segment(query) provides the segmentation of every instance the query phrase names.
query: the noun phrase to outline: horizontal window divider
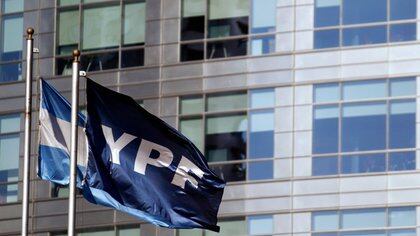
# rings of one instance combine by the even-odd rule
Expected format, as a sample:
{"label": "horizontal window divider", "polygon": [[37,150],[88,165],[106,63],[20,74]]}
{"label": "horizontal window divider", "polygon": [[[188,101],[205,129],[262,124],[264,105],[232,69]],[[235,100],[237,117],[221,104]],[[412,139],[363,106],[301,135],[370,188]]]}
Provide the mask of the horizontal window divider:
{"label": "horizontal window divider", "polygon": [[349,152],[333,153],[317,154],[313,154],[312,157],[316,157],[333,156],[353,155],[375,154],[389,153],[402,152],[409,152],[416,151],[420,150],[420,148],[412,147],[414,148],[410,148],[392,149],[375,150],[369,151]]}
{"label": "horizontal window divider", "polygon": [[[395,227],[389,226],[381,227],[363,228],[362,228],[342,229],[326,231],[311,231],[311,233],[344,233],[349,232],[368,231],[383,231],[400,230],[404,230],[411,229],[415,230],[416,229],[416,225],[412,225],[414,226]],[[387,208],[394,208],[392,207],[384,207]],[[367,208],[363,208],[361,209],[365,209]]]}
{"label": "horizontal window divider", "polygon": [[370,99],[350,100],[340,100],[335,102],[315,103],[313,105],[314,107],[319,106],[337,105],[342,104],[355,104],[359,103],[376,102],[397,101],[412,100],[417,98],[417,95],[411,95],[407,96],[400,96],[390,97],[392,96],[379,98]]}
{"label": "horizontal window divider", "polygon": [[314,27],[314,31],[323,30],[341,29],[352,28],[359,28],[375,26],[381,26],[397,24],[411,23],[415,23],[419,21],[418,19],[409,19],[405,20],[385,21],[369,23],[353,24],[344,24],[332,26],[320,27]]}

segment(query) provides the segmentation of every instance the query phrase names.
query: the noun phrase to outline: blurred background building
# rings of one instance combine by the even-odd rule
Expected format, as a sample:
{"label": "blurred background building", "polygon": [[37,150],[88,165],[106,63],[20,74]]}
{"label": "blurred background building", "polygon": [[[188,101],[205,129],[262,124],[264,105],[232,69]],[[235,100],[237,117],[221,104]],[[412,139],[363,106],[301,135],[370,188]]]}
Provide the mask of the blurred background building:
{"label": "blurred background building", "polygon": [[[418,29],[419,4],[414,0],[99,0],[0,0],[0,235],[18,235],[20,230],[23,133],[25,47],[24,32],[27,27],[35,27],[35,47],[40,48],[34,63],[34,77],[44,77],[66,96],[70,96],[71,51],[76,48],[82,49],[82,67],[92,79],[110,88],[133,97],[150,112],[157,115],[184,133],[203,151],[214,171],[228,182],[220,210],[221,236],[249,235],[350,236],[372,235],[414,236],[420,225],[420,185],[419,120],[415,114],[420,108],[416,101],[420,93],[417,82],[420,71],[420,49]],[[67,220],[67,188],[53,185],[36,177],[37,129],[37,111],[34,115],[29,229],[32,235],[65,235]],[[218,234],[197,230],[173,230],[157,228],[122,213],[92,205],[79,198],[77,204],[77,227],[80,235],[209,236]],[[39,103],[34,101],[35,112]]]}

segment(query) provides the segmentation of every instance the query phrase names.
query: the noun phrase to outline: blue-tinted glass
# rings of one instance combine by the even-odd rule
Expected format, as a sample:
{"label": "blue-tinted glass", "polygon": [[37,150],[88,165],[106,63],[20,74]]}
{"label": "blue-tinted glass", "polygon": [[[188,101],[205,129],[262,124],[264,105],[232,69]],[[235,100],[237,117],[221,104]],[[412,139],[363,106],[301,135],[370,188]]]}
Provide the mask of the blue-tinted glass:
{"label": "blue-tinted glass", "polygon": [[275,106],[274,105],[275,100],[274,89],[272,88],[268,88],[270,89],[254,89],[250,91],[250,98],[251,108],[271,107]]}
{"label": "blue-tinted glass", "polygon": [[406,78],[394,79],[390,80],[390,92],[392,97],[399,96],[408,96],[412,95],[412,96],[416,95],[416,78],[414,77],[410,77]]}
{"label": "blue-tinted glass", "polygon": [[249,231],[249,235],[271,235],[273,232],[273,216],[269,215],[264,215],[266,216],[249,216],[248,218],[249,228],[248,226]]}
{"label": "blue-tinted glass", "polygon": [[356,231],[354,232],[344,232],[339,235],[343,236],[384,236],[386,235],[385,231]]}
{"label": "blue-tinted glass", "polygon": [[390,5],[391,17],[390,15],[391,20],[413,19],[417,18],[416,17],[416,0],[390,0]]}
{"label": "blue-tinted glass", "polygon": [[339,215],[337,211],[321,211],[319,212],[313,212],[312,215],[312,231],[329,231],[338,230],[339,226]]}
{"label": "blue-tinted glass", "polygon": [[340,98],[339,84],[337,83],[323,83],[325,84],[320,84],[314,85],[314,99],[316,103],[327,102],[335,102],[339,100]]}
{"label": "blue-tinted glass", "polygon": [[334,26],[339,25],[340,11],[340,0],[318,0],[316,1],[315,12],[315,27],[317,27]]}
{"label": "blue-tinted glass", "polygon": [[416,208],[414,207],[392,207],[394,208],[389,208],[388,212],[389,216],[389,226],[395,227],[410,226],[416,226]]}
{"label": "blue-tinted glass", "polygon": [[387,84],[385,80],[369,80],[365,81],[359,81],[345,82],[343,85],[343,100],[369,99],[378,98],[383,98],[388,96],[387,89]]}
{"label": "blue-tinted glass", "polygon": [[313,131],[313,154],[328,153],[338,153],[338,125],[339,121],[338,117],[339,113],[338,106],[335,105],[331,106],[316,106],[314,110]]}
{"label": "blue-tinted glass", "polygon": [[398,152],[396,153],[390,153],[389,156],[389,171],[395,171],[412,170],[416,169],[416,157],[415,152]]}
{"label": "blue-tinted glass", "polygon": [[386,107],[385,103],[381,103],[369,103],[349,104],[343,105],[342,131],[341,135],[342,141],[342,152],[377,150],[385,149],[386,131]]}
{"label": "blue-tinted glass", "polygon": [[0,82],[5,82],[21,80],[22,68],[21,63],[9,63],[11,64],[6,64],[0,65]]}
{"label": "blue-tinted glass", "polygon": [[393,230],[389,231],[388,236],[416,236],[417,234],[416,235],[416,230],[414,229],[405,229],[403,230]]}
{"label": "blue-tinted glass", "polygon": [[350,28],[344,29],[343,32],[343,45],[346,46],[363,45],[368,44],[372,44],[385,43],[387,40],[387,30],[386,26],[374,26],[372,27]]}
{"label": "blue-tinted glass", "polygon": [[341,168],[341,172],[344,174],[361,173],[378,172],[382,172],[386,171],[386,167],[385,154],[369,154],[367,155],[358,155],[344,156],[342,157]]}
{"label": "blue-tinted glass", "polygon": [[407,24],[401,24],[391,25],[390,28],[390,41],[392,42],[411,41],[416,40],[416,28],[417,24],[415,23],[409,23]]}
{"label": "blue-tinted glass", "polygon": [[277,0],[252,0],[252,18],[251,16],[252,24],[252,33],[263,33],[273,31],[275,30],[276,16],[276,8]]}
{"label": "blue-tinted glass", "polygon": [[335,29],[331,30],[319,30],[314,32],[314,48],[317,49],[327,48],[338,47],[339,45],[339,31],[338,29]]}
{"label": "blue-tinted glass", "polygon": [[252,55],[258,55],[269,54],[275,52],[275,37],[273,36],[263,36],[265,37],[260,37],[252,38],[251,43],[251,49]]}
{"label": "blue-tinted glass", "polygon": [[402,101],[395,101],[391,102],[390,106],[389,129],[389,148],[406,148],[415,147],[415,138],[416,134],[415,130],[416,110],[416,100],[404,100]]}
{"label": "blue-tinted glass", "polygon": [[344,0],[343,7],[343,24],[357,24],[375,22],[383,22],[387,20],[387,0]]}
{"label": "blue-tinted glass", "polygon": [[331,232],[333,233],[313,233],[310,235],[317,236],[336,236],[339,234],[337,233]]}
{"label": "blue-tinted glass", "polygon": [[313,157],[312,160],[312,175],[315,176],[331,175],[335,175],[338,174],[338,158],[336,157]]}
{"label": "blue-tinted glass", "polygon": [[23,36],[22,38],[23,26],[23,16],[20,14],[16,15],[8,16],[2,18],[2,35],[1,60],[5,61],[16,60],[20,60],[22,56]]}
{"label": "blue-tinted glass", "polygon": [[[341,225],[342,229],[348,229],[367,228],[386,227],[386,213],[385,208],[376,208],[374,209],[367,209],[345,210],[342,211]],[[356,235],[367,235],[365,234],[361,234],[357,233]]]}
{"label": "blue-tinted glass", "polygon": [[273,161],[263,161],[259,162],[251,162],[250,161],[248,170],[249,176],[249,180],[257,180],[272,179],[273,177]]}
{"label": "blue-tinted glass", "polygon": [[261,111],[254,111],[250,113],[250,120],[251,122],[249,142],[249,157],[253,159],[256,158],[262,158],[273,157],[274,153],[274,113],[273,108],[269,110]]}

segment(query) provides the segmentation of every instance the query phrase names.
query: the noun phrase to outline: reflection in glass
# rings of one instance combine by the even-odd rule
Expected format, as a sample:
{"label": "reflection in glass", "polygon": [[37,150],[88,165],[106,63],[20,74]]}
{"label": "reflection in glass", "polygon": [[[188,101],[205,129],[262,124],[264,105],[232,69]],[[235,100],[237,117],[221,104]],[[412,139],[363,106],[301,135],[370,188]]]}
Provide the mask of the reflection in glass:
{"label": "reflection in glass", "polygon": [[18,184],[0,184],[0,204],[15,202],[19,201],[18,200]]}
{"label": "reflection in glass", "polygon": [[389,148],[406,148],[415,147],[416,123],[416,100],[404,100],[402,101],[394,101],[390,103],[389,131]]}
{"label": "reflection in glass", "polygon": [[412,226],[416,226],[416,208],[414,207],[396,207],[392,208],[389,208],[389,226],[395,227]]}
{"label": "reflection in glass", "polygon": [[146,6],[145,2],[138,2],[136,3],[124,4],[124,18],[123,45],[134,45],[143,44],[145,41],[145,21],[146,9],[145,11]]}
{"label": "reflection in glass", "polygon": [[390,42],[412,41],[416,40],[417,36],[416,34],[417,30],[417,26],[416,23],[409,23],[407,24],[395,24],[390,26]]}
{"label": "reflection in glass", "polygon": [[1,64],[0,67],[0,82],[6,82],[13,81],[22,80],[22,64],[20,63],[9,63],[7,64]]}
{"label": "reflection in glass", "polygon": [[182,115],[189,114],[195,114],[200,113],[204,111],[204,104],[203,99],[200,95],[199,97],[185,97],[181,98],[180,105],[180,114],[184,114]]}
{"label": "reflection in glass", "polygon": [[250,121],[249,154],[249,158],[253,159],[262,158],[270,158],[274,156],[274,109],[269,109],[271,110],[255,111],[250,112]]}
{"label": "reflection in glass", "polygon": [[23,39],[22,35],[23,27],[23,18],[21,14],[17,14],[19,15],[7,16],[2,18],[2,44],[1,59],[2,61],[19,60],[22,58],[22,53]]}
{"label": "reflection in glass", "polygon": [[390,92],[392,97],[401,96],[407,96],[416,95],[416,78],[414,77],[407,77],[409,78],[391,79],[390,82]]}
{"label": "reflection in glass", "polygon": [[202,151],[203,151],[203,126],[203,122],[201,118],[197,119],[189,119],[181,120],[180,123],[180,131],[190,140]]}
{"label": "reflection in glass", "polygon": [[417,234],[415,229],[404,229],[402,230],[392,230],[388,232],[388,236],[416,236]]}
{"label": "reflection in glass", "polygon": [[12,115],[4,115],[0,116],[0,134],[4,134],[14,132],[19,132],[20,130],[20,114],[14,114]]}
{"label": "reflection in glass", "polygon": [[204,38],[205,18],[206,0],[182,0],[182,8],[181,31],[181,40],[187,40],[200,39]]}
{"label": "reflection in glass", "polygon": [[314,85],[314,99],[316,103],[329,102],[335,102],[339,100],[340,99],[340,95],[339,84],[337,83],[325,83],[321,84],[318,84]]}
{"label": "reflection in glass", "polygon": [[335,156],[332,157],[312,157],[312,176],[335,175],[338,174],[338,158]]}
{"label": "reflection in glass", "polygon": [[264,33],[271,32],[275,30],[276,16],[276,10],[277,0],[252,0],[252,18],[251,16],[252,21],[251,26],[252,24],[252,33]]}
{"label": "reflection in glass", "polygon": [[71,54],[72,50],[78,48],[79,36],[79,10],[73,10],[71,11],[65,11],[59,12],[58,17],[58,25],[59,23],[58,32],[58,54]]}
{"label": "reflection in glass", "polygon": [[341,173],[345,174],[360,173],[382,172],[386,171],[386,165],[385,154],[367,154],[365,155],[351,155],[342,157],[341,166]]}
{"label": "reflection in glass", "polygon": [[118,52],[105,52],[107,53],[88,54],[84,55],[81,59],[81,68],[86,71],[99,71],[103,70],[110,69],[118,68]]}
{"label": "reflection in glass", "polygon": [[373,26],[371,27],[349,28],[344,29],[343,32],[343,45],[346,46],[350,46],[370,44],[374,44],[383,43],[387,42],[387,27],[385,26]]}
{"label": "reflection in glass", "polygon": [[383,98],[388,96],[387,88],[387,84],[385,80],[369,80],[365,81],[357,81],[347,82],[343,83],[343,100],[349,100],[366,99]]}
{"label": "reflection in glass", "polygon": [[322,153],[338,153],[338,134],[339,114],[339,110],[337,105],[328,105],[326,106],[316,106],[314,110],[313,131],[313,153],[317,154]]}
{"label": "reflection in glass", "polygon": [[416,19],[417,16],[416,11],[417,7],[416,4],[417,0],[390,0],[390,19],[393,20],[415,19]]}
{"label": "reflection in glass", "polygon": [[238,163],[234,164],[215,165],[211,165],[210,167],[214,173],[222,179],[227,182],[244,181],[246,180],[246,163]]}
{"label": "reflection in glass", "polygon": [[209,95],[207,98],[206,111],[208,111],[215,112],[232,110],[245,109],[247,108],[247,94],[245,93],[235,93],[231,94],[223,94]]}
{"label": "reflection in glass", "polygon": [[356,231],[352,232],[344,232],[339,235],[346,236],[386,236],[386,232],[384,231]]}
{"label": "reflection in glass", "polygon": [[321,211],[319,212],[313,212],[312,215],[312,231],[329,231],[338,230],[339,226],[339,215],[337,211]]}
{"label": "reflection in glass", "polygon": [[316,0],[315,7],[315,27],[319,27],[334,26],[339,25],[340,19],[340,9],[341,1],[339,0]]}
{"label": "reflection in glass", "polygon": [[346,210],[342,210],[342,229],[350,229],[365,228],[386,227],[386,212],[384,208],[376,208],[372,209],[368,209]]}
{"label": "reflection in glass", "polygon": [[248,179],[251,180],[258,180],[273,179],[273,161],[261,161],[257,162],[249,162],[248,165]]}
{"label": "reflection in glass", "polygon": [[248,219],[249,231],[249,235],[272,235],[273,233],[273,216],[269,215],[260,215],[258,216],[249,216]]}
{"label": "reflection in glass", "polygon": [[56,74],[59,75],[72,75],[72,65],[73,59],[71,58],[57,58],[56,61]]}
{"label": "reflection in glass", "polygon": [[337,29],[333,29],[331,30],[318,30],[314,31],[314,48],[317,49],[327,48],[338,47],[340,46],[339,39],[339,30]]}
{"label": "reflection in glass", "polygon": [[251,39],[251,51],[252,55],[260,55],[269,54],[275,52],[275,36],[271,35],[272,36],[254,37]]}
{"label": "reflection in glass", "polygon": [[2,3],[3,7],[2,12],[5,13],[10,13],[19,12],[24,10],[24,1],[22,0],[3,0]]}
{"label": "reflection in glass", "polygon": [[383,22],[387,20],[387,0],[343,0],[343,22],[346,26],[346,24],[358,24],[374,22]]}
{"label": "reflection in glass", "polygon": [[256,108],[273,107],[275,102],[275,97],[274,90],[273,88],[269,88],[267,89],[254,89],[250,91],[250,107],[252,108]]}
{"label": "reflection in glass", "polygon": [[219,41],[208,42],[207,45],[207,59],[219,58],[223,58],[237,56],[243,56],[247,54],[247,42],[249,41],[246,38],[242,39],[235,39],[231,40]]}
{"label": "reflection in glass", "polygon": [[391,171],[397,171],[412,170],[416,169],[416,156],[415,152],[394,152],[389,154],[389,159],[388,170]]}

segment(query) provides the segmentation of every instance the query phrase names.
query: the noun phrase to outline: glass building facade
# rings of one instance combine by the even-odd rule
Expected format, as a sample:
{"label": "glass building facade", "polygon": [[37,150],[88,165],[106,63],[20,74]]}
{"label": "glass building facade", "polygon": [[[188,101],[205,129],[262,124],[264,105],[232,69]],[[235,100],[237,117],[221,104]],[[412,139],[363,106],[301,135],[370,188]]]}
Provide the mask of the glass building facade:
{"label": "glass building facade", "polygon": [[[26,27],[35,27],[34,45],[39,51],[34,58],[34,78],[42,76],[68,98],[70,94],[71,51],[77,47],[82,51],[81,66],[92,79],[112,89],[131,96],[145,108],[185,134],[206,156],[212,171],[228,182],[219,213],[221,234],[202,230],[177,230],[158,228],[120,212],[87,203],[80,195],[77,200],[77,231],[80,236],[100,235],[193,236],[291,236],[366,236],[415,236],[420,226],[420,149],[420,121],[418,117],[420,92],[420,53],[419,34],[420,4],[415,0],[57,0],[0,0],[0,235],[20,235],[21,212],[24,91],[25,45],[24,34]],[[39,179],[36,175],[37,163],[37,102],[34,103],[29,232],[35,236],[66,235],[68,189]],[[83,79],[81,107],[85,107]]]}

